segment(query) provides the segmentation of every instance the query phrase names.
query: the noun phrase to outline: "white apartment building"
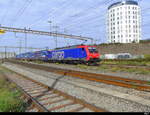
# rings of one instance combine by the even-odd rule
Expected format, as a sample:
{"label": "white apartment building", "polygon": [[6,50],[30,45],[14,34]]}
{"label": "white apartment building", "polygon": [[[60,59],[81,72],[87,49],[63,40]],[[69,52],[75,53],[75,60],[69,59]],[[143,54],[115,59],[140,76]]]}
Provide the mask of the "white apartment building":
{"label": "white apartment building", "polygon": [[137,2],[133,1],[121,1],[123,2],[119,2],[112,4],[113,5],[109,6],[107,16],[107,28],[108,42],[111,43],[131,43],[136,42],[134,43],[139,43],[139,42],[141,38],[141,9],[138,4]]}

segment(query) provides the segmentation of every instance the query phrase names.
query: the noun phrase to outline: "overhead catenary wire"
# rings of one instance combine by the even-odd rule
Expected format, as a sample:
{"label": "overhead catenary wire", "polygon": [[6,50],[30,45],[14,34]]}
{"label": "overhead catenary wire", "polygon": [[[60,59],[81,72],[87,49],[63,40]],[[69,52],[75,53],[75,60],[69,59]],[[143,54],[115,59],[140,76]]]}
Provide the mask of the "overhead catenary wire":
{"label": "overhead catenary wire", "polygon": [[[35,21],[33,21],[35,22],[29,25],[27,25],[27,27],[31,27],[30,28],[39,23],[43,21],[46,19],[47,20],[51,14],[56,12],[60,10],[61,9],[62,9],[72,3],[71,2],[71,1],[70,1],[66,3],[65,1],[65,3],[61,5],[61,7],[54,9],[50,10],[48,13],[48,15],[42,16],[38,19]],[[67,1],[69,0],[65,0]],[[44,19],[44,20],[43,20],[43,19]]]}
{"label": "overhead catenary wire", "polygon": [[16,20],[20,20],[19,19],[23,14],[25,11],[29,6],[32,2],[32,0],[26,0],[22,7],[19,9],[13,21],[12,26],[14,26],[14,24],[18,21]]}
{"label": "overhead catenary wire", "polygon": [[[106,3],[109,3],[105,1],[102,1],[101,3],[105,4]],[[94,8],[94,6],[90,8]],[[109,1],[109,2],[111,2]],[[97,8],[95,7],[95,8]],[[100,5],[99,5],[100,6]]]}
{"label": "overhead catenary wire", "polygon": [[[4,13],[3,17],[1,19],[1,24],[3,24],[5,20],[8,15],[8,14],[10,11],[11,10],[7,8],[5,12]],[[12,1],[13,0],[9,0],[8,4],[7,5],[9,5]],[[7,6],[7,7],[8,7],[9,6]]]}
{"label": "overhead catenary wire", "polygon": [[[29,25],[27,27],[31,27],[34,26],[36,24],[40,23],[41,21],[44,21],[42,19],[43,19],[48,16],[42,17],[40,19],[38,19],[39,20],[34,22],[33,24]],[[61,8],[58,9],[57,8],[55,12],[52,11],[52,12],[49,13],[52,14],[55,13],[57,11],[61,10],[61,9],[63,6]],[[103,1],[103,4],[108,3],[106,1]],[[91,9],[94,8],[94,6],[93,7],[91,7]],[[64,6],[68,6],[68,4]],[[112,1],[112,0],[109,0],[109,1]],[[96,6],[95,8],[98,7]],[[102,3],[102,2],[101,3]],[[70,4],[70,3],[69,3]],[[102,5],[102,4],[101,4]],[[100,5],[99,5],[100,6]]]}
{"label": "overhead catenary wire", "polygon": [[[110,3],[111,2],[113,1],[111,0],[109,1],[106,2],[106,1],[102,4],[99,5],[99,7],[95,7],[95,9],[91,9],[93,11],[86,12],[88,11],[83,11],[86,13],[84,15],[79,18],[74,18],[74,21],[70,23],[72,24],[64,26],[64,28],[67,28],[74,25],[80,21],[80,23],[82,18],[85,22],[85,20],[86,18],[91,16],[91,15],[88,15],[92,13],[93,16],[93,14],[96,8],[97,9],[99,9],[101,5],[102,8],[102,6]],[[90,12],[91,13],[89,13],[89,12]],[[94,13],[94,15],[95,15],[95,14]],[[79,15],[78,14],[78,16],[79,16]]]}
{"label": "overhead catenary wire", "polygon": [[[101,16],[96,16],[96,17],[93,17],[89,19],[87,17],[86,20],[88,20],[88,21],[83,20],[83,23],[81,21],[79,23],[75,23],[71,25],[67,25],[65,28],[67,28],[67,29],[69,28],[70,29],[73,28],[73,30],[80,30],[86,26],[83,26],[83,25],[85,25],[87,24],[90,25],[89,22],[92,22],[92,23],[96,20],[96,21],[100,21],[99,19],[100,19],[99,17]],[[107,4],[110,3],[110,1],[106,2],[104,4],[108,3]],[[105,26],[105,24],[102,24],[102,26]],[[104,18],[102,18],[101,20],[104,20]],[[101,17],[103,17],[104,14]],[[95,27],[94,25],[93,27]],[[78,26],[79,28],[77,28]],[[73,26],[73,25],[75,25]],[[74,26],[76,26],[74,27]],[[90,17],[90,16],[89,16]],[[84,19],[84,18],[83,18]],[[92,24],[91,25],[92,25]],[[81,25],[82,25],[82,26]],[[98,25],[97,26],[98,26]],[[79,27],[80,26],[80,27]],[[89,26],[88,26],[89,27]],[[75,27],[76,27],[76,28]],[[85,30],[85,29],[84,30]]]}
{"label": "overhead catenary wire", "polygon": [[[95,19],[95,14],[93,8],[92,10],[92,6],[91,9],[88,10],[88,15],[87,12],[86,13],[85,9],[80,12],[77,13],[72,15],[70,15],[75,17],[70,19],[72,20],[70,21],[69,22],[70,18],[69,20],[70,17],[65,19],[68,19],[68,21],[65,23],[66,20],[61,20],[63,21],[59,23],[63,25],[64,25],[63,28],[67,28],[69,32],[69,29],[76,30],[74,31],[85,29],[83,30],[87,30],[89,32],[92,28],[94,29],[96,25],[97,24],[93,24],[98,22],[100,18],[98,16],[102,16],[101,15],[101,14],[99,15],[98,13],[97,15],[97,19]],[[144,13],[147,13],[148,12],[148,8],[147,8],[143,10],[144,15],[146,21],[147,20],[143,25],[145,24],[144,28],[145,27],[147,27],[150,25],[149,23],[145,23],[148,22],[147,18],[148,16],[148,15]],[[50,15],[54,17],[54,16],[53,15],[57,12],[58,12],[64,8],[68,8],[69,7],[64,7],[57,10],[55,8],[52,13]],[[47,17],[49,17],[49,15],[48,15],[41,16],[42,18],[39,23],[43,21],[43,22],[47,20]],[[104,1],[105,3],[109,2],[108,0],[104,0],[99,2],[103,2]],[[63,15],[64,17],[66,16],[62,14],[62,15],[56,16],[55,17],[60,17],[60,19]],[[34,23],[35,23],[32,27],[37,25],[35,24],[38,24],[35,20]],[[40,28],[41,26],[44,27],[42,25],[38,25]],[[108,6],[107,4],[103,4],[105,7],[105,5]],[[96,4],[92,5],[96,7]],[[101,8],[98,4],[97,6]],[[78,14],[80,13],[84,15],[82,15]],[[101,19],[99,23],[100,25],[101,21]],[[62,5],[59,7],[62,7],[63,3]],[[100,9],[100,14],[101,12],[101,11]],[[85,25],[88,24],[88,26]],[[40,18],[37,20],[38,21]],[[101,28],[104,26],[100,27]],[[142,2],[141,0],[140,2]],[[66,3],[68,3],[67,1]],[[96,9],[98,9],[97,7]],[[64,11],[66,11],[65,9]],[[45,16],[45,18],[43,17]],[[45,24],[46,26],[46,23]],[[68,26],[70,27],[67,27]]]}
{"label": "overhead catenary wire", "polygon": [[21,7],[13,18],[14,18],[12,23],[12,27],[15,21],[16,19],[17,21],[17,17],[20,13],[24,7],[25,7],[29,0],[26,0],[22,6]]}
{"label": "overhead catenary wire", "polygon": [[[87,24],[88,22],[88,25],[90,25],[89,22],[90,21],[91,22],[93,22],[88,19],[89,21],[87,21],[83,20],[85,23],[82,23],[80,20],[80,23],[76,23],[73,25],[78,25],[76,27],[80,26],[81,27],[77,29],[83,29],[82,28],[82,26],[80,25]],[[70,28],[73,28],[73,26],[71,24],[72,27]],[[74,28],[75,29],[76,31],[76,28]],[[94,25],[93,27],[95,27]],[[104,25],[105,25],[105,24],[104,23]],[[67,28],[67,27],[66,26],[66,28]],[[88,26],[88,27],[89,27],[89,26]]]}

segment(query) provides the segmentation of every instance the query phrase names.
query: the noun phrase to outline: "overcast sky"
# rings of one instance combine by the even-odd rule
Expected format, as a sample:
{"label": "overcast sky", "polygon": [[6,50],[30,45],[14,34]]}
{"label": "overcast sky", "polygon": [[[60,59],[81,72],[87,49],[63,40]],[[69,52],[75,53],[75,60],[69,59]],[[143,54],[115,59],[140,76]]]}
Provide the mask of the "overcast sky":
{"label": "overcast sky", "polygon": [[[57,30],[61,33],[65,33],[69,34],[80,35],[87,37],[91,37],[95,39],[98,43],[105,43],[107,42],[106,33],[106,14],[108,6],[115,2],[121,1],[119,0],[0,0],[0,7],[1,11],[0,16],[0,23],[3,26],[21,28],[27,27],[36,30],[50,31],[50,25],[48,22],[49,20],[52,21],[51,27],[51,31],[55,31],[56,29],[52,26],[60,26]],[[150,28],[150,1],[148,0],[138,0],[140,6],[142,10],[142,39],[145,39],[150,38],[150,34],[149,30]],[[52,37],[46,36],[32,35],[28,35],[28,47],[37,47],[39,48],[48,47],[51,49],[55,48],[55,39]],[[0,46],[19,46],[21,40],[22,46],[24,46],[24,34],[17,34],[11,33],[7,33],[3,35],[0,35]],[[82,41],[69,39],[58,38],[58,46],[60,47],[68,45],[73,45],[82,43]]]}

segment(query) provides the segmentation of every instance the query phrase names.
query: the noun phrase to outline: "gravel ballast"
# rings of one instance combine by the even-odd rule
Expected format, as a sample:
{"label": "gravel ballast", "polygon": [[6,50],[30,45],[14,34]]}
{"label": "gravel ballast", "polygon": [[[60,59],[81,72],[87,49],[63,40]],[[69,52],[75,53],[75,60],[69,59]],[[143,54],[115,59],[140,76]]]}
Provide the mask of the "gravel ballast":
{"label": "gravel ballast", "polygon": [[[138,91],[131,89],[124,88],[113,86],[100,83],[97,83],[85,80],[77,79],[65,76],[58,75],[48,72],[43,71],[41,70],[37,70],[29,68],[23,67],[13,64],[5,63],[7,64],[3,64],[4,66],[23,74],[36,80],[48,85],[49,86],[64,92],[70,95],[74,96],[78,98],[86,101],[92,104],[107,110],[111,112],[149,112],[150,110],[150,105],[149,100],[145,100],[148,99],[149,99],[149,97],[150,93],[146,92]],[[112,97],[111,92],[114,93]],[[134,100],[136,101],[132,101],[132,99]],[[125,98],[120,98],[123,97]],[[133,95],[133,99],[132,97]]]}
{"label": "gravel ballast", "polygon": [[[142,80],[150,81],[150,76],[148,75],[137,74],[124,72],[112,72],[105,70],[99,70],[101,69],[97,70],[95,68],[97,67],[92,67],[92,69],[90,68],[91,69],[87,68],[87,69],[80,68],[75,65],[60,64],[47,63],[43,64],[37,64],[40,65],[48,66],[52,67],[50,66],[64,69],[76,70],[79,71],[88,72],[95,73],[99,74],[97,73],[101,74],[105,74],[115,76],[120,76],[124,78],[129,78],[133,79]],[[31,62],[31,63],[36,64],[36,63]]]}

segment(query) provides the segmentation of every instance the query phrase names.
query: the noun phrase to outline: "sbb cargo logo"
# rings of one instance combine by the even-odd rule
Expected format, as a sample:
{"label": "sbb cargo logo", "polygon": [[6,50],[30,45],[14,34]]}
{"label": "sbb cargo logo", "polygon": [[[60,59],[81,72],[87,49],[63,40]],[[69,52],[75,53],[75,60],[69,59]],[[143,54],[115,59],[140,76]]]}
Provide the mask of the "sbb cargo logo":
{"label": "sbb cargo logo", "polygon": [[52,59],[55,59],[60,60],[64,59],[64,51],[60,51],[62,52],[52,52]]}

